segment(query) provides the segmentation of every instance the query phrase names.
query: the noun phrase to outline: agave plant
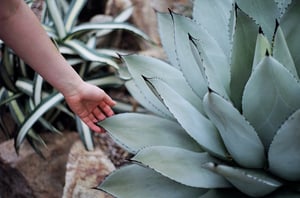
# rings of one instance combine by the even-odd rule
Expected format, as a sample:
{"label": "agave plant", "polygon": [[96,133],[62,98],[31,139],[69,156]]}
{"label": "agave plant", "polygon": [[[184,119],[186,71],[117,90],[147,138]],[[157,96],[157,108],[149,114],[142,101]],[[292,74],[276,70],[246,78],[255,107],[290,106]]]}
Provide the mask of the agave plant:
{"label": "agave plant", "polygon": [[[141,30],[126,22],[130,17],[133,11],[133,7],[126,8],[110,22],[100,23],[95,23],[87,22],[83,23],[78,20],[78,16],[88,0],[59,1],[51,0],[46,0],[43,7],[41,21],[50,38],[56,43],[58,49],[84,80],[103,88],[111,88],[123,86],[124,82],[116,75],[119,68],[118,56],[115,50],[97,47],[98,40],[107,36],[115,30],[124,30],[132,33],[147,40],[150,40]],[[66,107],[63,96],[46,83],[43,78],[26,65],[23,61],[16,56],[13,51],[0,41],[0,47],[2,51],[2,57],[0,67],[1,73],[0,102],[0,106],[8,106],[10,112],[19,128],[16,134],[15,143],[17,150],[26,137],[35,149],[38,151],[37,147],[38,143],[44,143],[41,137],[33,129],[33,125],[38,123],[46,129],[52,131],[59,132],[58,126],[63,124],[55,122],[61,116],[69,116],[77,126],[77,130],[81,136],[83,142],[88,150],[93,150],[93,141],[91,133],[88,127]],[[5,131],[5,127],[1,112],[0,127]],[[28,2],[29,6],[33,2]],[[11,134],[6,135],[11,137]]]}
{"label": "agave plant", "polygon": [[130,113],[120,114],[98,123],[106,129],[114,140],[134,155],[128,164],[112,172],[97,188],[119,198],[147,197],[198,198],[249,197],[300,197],[300,148],[299,144],[300,102],[300,94],[299,73],[300,69],[299,44],[300,27],[297,25],[300,18],[300,1],[262,0],[194,0],[192,19],[173,13],[157,13],[159,28],[163,46],[168,56],[168,61],[137,55],[122,56],[129,71],[126,84],[133,96],[151,112],[147,114]]}

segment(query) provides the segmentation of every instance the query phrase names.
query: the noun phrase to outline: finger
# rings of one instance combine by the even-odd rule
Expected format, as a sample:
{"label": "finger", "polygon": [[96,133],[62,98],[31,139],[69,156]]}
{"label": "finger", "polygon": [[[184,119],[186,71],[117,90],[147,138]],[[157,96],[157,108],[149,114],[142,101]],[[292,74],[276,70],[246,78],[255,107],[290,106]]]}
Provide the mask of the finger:
{"label": "finger", "polygon": [[103,133],[104,131],[101,127],[97,125],[93,122],[87,117],[84,119],[83,118],[83,122],[93,131],[97,133]]}
{"label": "finger", "polygon": [[94,116],[98,119],[96,120],[102,120],[106,118],[106,117],[101,110],[97,107],[93,110],[93,112]]}
{"label": "finger", "polygon": [[114,115],[114,113],[110,106],[106,105],[102,105],[101,107],[102,111],[106,114],[104,115],[107,115],[108,117]]}

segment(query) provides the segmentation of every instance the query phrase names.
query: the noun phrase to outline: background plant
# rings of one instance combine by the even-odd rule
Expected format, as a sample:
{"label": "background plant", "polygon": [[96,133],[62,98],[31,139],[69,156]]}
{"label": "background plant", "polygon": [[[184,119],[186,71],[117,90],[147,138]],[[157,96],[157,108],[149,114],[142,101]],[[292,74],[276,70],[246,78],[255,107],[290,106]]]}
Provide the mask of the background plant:
{"label": "background plant", "polygon": [[[78,21],[78,17],[87,1],[85,0],[62,1],[46,0],[41,13],[41,20],[50,37],[57,46],[58,49],[84,80],[105,89],[119,87],[123,85],[123,81],[118,78],[119,64],[117,52],[119,49],[99,48],[99,40],[112,35],[110,34],[116,30],[130,31],[133,35],[149,40],[147,36],[138,29],[126,22],[130,17],[133,11],[133,6],[122,11],[118,16],[114,17],[112,21],[99,23],[83,22]],[[40,152],[38,145],[45,144],[39,133],[34,130],[33,126],[39,126],[38,130],[44,129],[55,132],[59,132],[66,125],[71,126],[72,121],[76,122],[77,129],[87,149],[93,149],[93,140],[89,128],[68,109],[63,100],[63,96],[46,83],[41,76],[36,73],[30,68],[19,58],[4,43],[0,43],[2,52],[0,70],[1,68],[1,87],[0,94],[1,114],[0,125],[3,132],[8,131],[5,123],[5,119],[7,108],[18,126],[18,131],[14,134],[5,134],[8,138],[14,135],[16,140],[15,145],[17,150],[25,138],[26,138],[37,152]],[[123,106],[120,105],[114,110],[119,111],[123,111]],[[33,2],[26,2],[30,5]]]}
{"label": "background plant", "polygon": [[192,19],[171,12],[157,14],[162,42],[170,62],[139,55],[122,56],[128,68],[126,85],[134,97],[149,110],[151,114],[126,113],[114,116],[99,123],[108,131],[113,139],[134,155],[130,164],[122,167],[111,174],[97,188],[109,193],[116,197],[128,198],[139,197],[170,197],[174,198],[199,197],[203,198],[244,197],[270,197],[274,198],[299,197],[300,164],[299,157],[299,110],[300,106],[299,61],[299,28],[297,24],[300,17],[300,1],[262,0],[228,0],[222,1],[214,0],[195,0]]}

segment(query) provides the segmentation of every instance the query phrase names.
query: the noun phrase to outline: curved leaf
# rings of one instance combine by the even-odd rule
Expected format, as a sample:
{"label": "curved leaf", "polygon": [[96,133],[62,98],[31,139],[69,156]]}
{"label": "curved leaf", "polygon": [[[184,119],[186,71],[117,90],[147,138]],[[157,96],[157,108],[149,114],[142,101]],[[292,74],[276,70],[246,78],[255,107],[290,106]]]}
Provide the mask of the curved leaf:
{"label": "curved leaf", "polygon": [[229,29],[230,15],[233,10],[233,0],[221,0],[223,1],[215,0],[199,0],[194,2],[193,11],[193,19],[197,21],[203,28],[207,30],[208,34],[212,36],[216,40],[223,52],[229,60],[231,48]]}
{"label": "curved leaf", "polygon": [[210,190],[206,193],[199,198],[248,198],[250,197],[242,193],[235,189],[212,189],[214,190]]}
{"label": "curved leaf", "polygon": [[300,150],[300,146],[299,142],[300,134],[300,128],[299,124],[300,120],[300,110],[297,110],[281,127],[278,131],[273,140],[268,153],[269,157],[269,166],[271,171],[275,174],[287,180],[292,181],[300,181],[300,154],[299,156]]}
{"label": "curved leaf", "polygon": [[207,191],[200,188],[194,188],[179,184],[161,175],[150,169],[141,166],[135,165],[127,165],[115,171],[106,178],[97,188],[110,194],[116,197],[129,198],[154,198],[152,197],[159,198],[180,198],[195,197],[199,197]]}
{"label": "curved leaf", "polygon": [[66,32],[69,32],[72,28],[73,26],[76,22],[77,18],[80,13],[82,9],[85,5],[87,1],[88,0],[72,0],[70,7],[69,6],[68,11],[64,19],[64,21]]}
{"label": "curved leaf", "polygon": [[186,150],[179,148],[160,146],[156,146],[154,147],[148,147],[138,152],[131,160],[137,161],[151,168],[165,176],[182,184],[193,187],[204,188],[220,188],[231,187],[231,185],[222,177],[200,166],[203,164],[209,162],[213,162],[217,161],[206,153],[199,153]]}
{"label": "curved leaf", "polygon": [[204,167],[223,176],[238,189],[242,192],[252,197],[259,197],[270,194],[272,192],[279,188],[282,184],[282,183],[272,177],[265,172],[253,169],[245,169],[237,168],[225,165],[218,165],[211,163],[209,163],[204,165]]}
{"label": "curved leaf", "polygon": [[243,113],[246,118],[254,127],[266,148],[268,148],[276,132],[284,121],[295,111],[300,107],[300,85],[287,69],[272,57],[265,57],[253,72],[245,88],[243,99]]}
{"label": "curved leaf", "polygon": [[16,150],[18,150],[25,137],[28,132],[28,131],[39,118],[47,111],[65,98],[63,96],[61,93],[55,93],[51,95],[36,107],[36,108],[25,120],[22,124],[18,132],[15,143]]}
{"label": "curved leaf", "polygon": [[257,41],[256,42],[254,58],[252,68],[253,71],[256,67],[263,59],[266,55],[268,53],[270,54],[272,52],[270,43],[269,42],[267,38],[261,33],[259,33],[257,37]]}
{"label": "curved leaf", "polygon": [[265,1],[257,0],[246,1],[244,0],[236,0],[236,2],[239,8],[240,8],[247,14],[252,18],[253,18],[258,25],[261,26],[264,33],[270,42],[272,41],[273,36],[276,25],[276,20],[279,19],[280,14],[279,9],[276,4],[274,0],[263,0]]}
{"label": "curved leaf", "polygon": [[296,68],[295,64],[291,55],[285,39],[284,35],[280,26],[278,26],[277,29],[274,39],[273,50],[273,55],[276,60],[277,60],[284,66],[298,79],[299,79]]}
{"label": "curved leaf", "polygon": [[204,106],[208,116],[217,127],[221,135],[225,145],[228,151],[232,157],[234,161],[241,165],[245,167],[252,168],[260,168],[264,167],[266,158],[265,159],[264,149],[263,145],[254,129],[245,119],[233,105],[218,95],[214,93],[210,92],[205,96],[204,101]]}
{"label": "curved leaf", "polygon": [[201,31],[200,26],[191,20],[185,17],[172,13],[172,17],[174,25],[175,46],[177,59],[178,59],[179,66],[182,72],[188,83],[195,93],[202,99],[207,90],[207,84],[201,69],[197,64],[195,60],[194,55],[191,50],[190,40],[189,39],[190,35],[195,38],[199,38],[199,32]]}
{"label": "curved leaf", "polygon": [[[152,91],[143,78],[143,77],[150,78],[158,78],[162,79],[172,86],[176,86],[178,93],[183,96],[197,108],[198,110],[203,112],[202,103],[201,99],[192,91],[182,74],[179,70],[160,60],[149,57],[136,55],[132,55],[128,56],[123,57],[134,82],[127,82],[126,84],[129,90],[138,100],[144,106],[150,110],[160,115],[172,118],[172,116],[161,101],[159,97]],[[136,91],[137,88],[140,91]]]}
{"label": "curved leaf", "polygon": [[59,37],[59,39],[64,39],[67,34],[66,31],[61,14],[59,11],[58,7],[56,3],[56,1],[52,0],[47,0],[45,1],[47,4],[47,8],[53,21],[55,28],[56,31]]}
{"label": "curved leaf", "polygon": [[166,53],[168,57],[168,59],[172,66],[179,68],[179,65],[176,53],[175,43],[175,39],[173,23],[171,14],[167,13],[168,14],[164,13],[157,12],[158,29],[159,33],[163,48]]}
{"label": "curved leaf", "polygon": [[236,12],[237,17],[236,22],[236,28],[233,39],[233,44],[231,64],[231,72],[230,93],[230,97],[234,105],[237,109],[241,111],[242,107],[242,98],[244,87],[251,73],[256,42],[258,29],[257,25],[244,13],[241,10],[237,9]]}
{"label": "curved leaf", "polygon": [[122,113],[106,119],[98,123],[101,126],[106,129],[112,138],[131,153],[136,153],[141,149],[148,146],[156,146],[154,145],[177,147],[193,151],[201,151],[200,146],[175,122],[165,119],[156,116],[143,114],[133,113]]}
{"label": "curved leaf", "polygon": [[298,23],[300,16],[300,11],[299,13],[300,5],[300,1],[294,0],[288,7],[285,13],[281,19],[280,20],[280,27],[281,27],[286,39],[287,44],[289,48],[291,55],[293,58],[295,65],[296,65],[298,74],[300,73],[300,55],[299,57],[300,46],[298,43],[298,41],[300,33],[300,26],[296,25],[294,25]]}
{"label": "curved leaf", "polygon": [[180,95],[171,88],[171,87],[161,80],[155,79],[149,79],[150,82],[161,96],[164,102],[170,111],[181,125],[185,129],[189,135],[195,139],[201,146],[205,150],[214,155],[216,155],[226,160],[227,153],[220,136],[217,130],[211,122],[200,112],[196,109],[186,100]]}

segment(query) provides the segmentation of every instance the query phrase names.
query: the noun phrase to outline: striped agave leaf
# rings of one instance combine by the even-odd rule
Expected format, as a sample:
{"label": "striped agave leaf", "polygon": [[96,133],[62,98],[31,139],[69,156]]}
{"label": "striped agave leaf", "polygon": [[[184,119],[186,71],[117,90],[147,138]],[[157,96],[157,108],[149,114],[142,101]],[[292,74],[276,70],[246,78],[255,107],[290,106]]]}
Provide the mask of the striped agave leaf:
{"label": "striped agave leaf", "polygon": [[82,9],[85,5],[87,1],[88,0],[72,0],[72,1],[69,8],[68,12],[64,18],[64,20],[65,28],[66,32],[70,32],[70,31],[74,25],[77,21],[78,16],[80,13]]}

